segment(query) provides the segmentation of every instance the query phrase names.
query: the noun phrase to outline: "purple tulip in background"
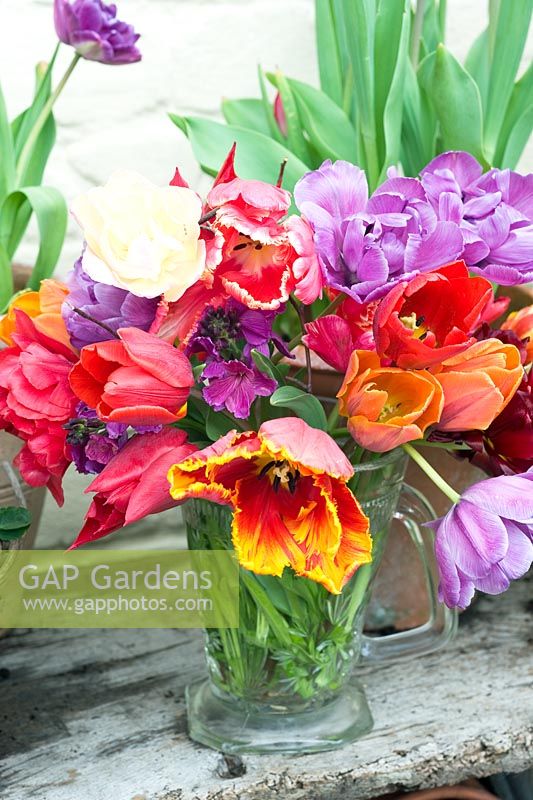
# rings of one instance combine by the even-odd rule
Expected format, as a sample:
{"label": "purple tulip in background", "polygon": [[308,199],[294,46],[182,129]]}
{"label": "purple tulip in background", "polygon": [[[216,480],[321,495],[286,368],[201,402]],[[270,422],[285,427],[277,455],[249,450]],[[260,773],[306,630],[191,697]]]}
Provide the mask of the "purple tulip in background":
{"label": "purple tulip in background", "polygon": [[[108,340],[113,337],[109,331],[99,325],[99,321],[116,332],[120,327],[135,327],[148,331],[156,315],[158,298],[149,299],[136,296],[126,290],[94,281],[82,268],[80,257],[68,279],[70,293],[62,308],[62,314],[73,346],[80,349],[88,344]],[[73,305],[92,319],[85,319],[73,310]]]}
{"label": "purple tulip in background", "polygon": [[440,575],[439,598],[450,607],[458,606],[464,608],[468,606],[476,589],[492,594],[499,594],[508,588],[511,580],[521,578],[530,568],[533,558],[533,469],[519,475],[497,477],[482,481],[468,488],[459,500],[445,516],[430,524],[436,532],[435,551]]}
{"label": "purple tulip in background", "polygon": [[62,42],[71,46],[83,58],[111,65],[132,63],[141,60],[141,54],[135,45],[140,35],[135,33],[133,26],[118,19],[116,15],[117,11],[115,4],[107,4],[99,0],[54,0],[54,19],[57,35]]}
{"label": "purple tulip in background", "polygon": [[318,170],[308,173],[296,184],[294,193],[296,204],[313,228],[316,249],[328,285],[345,292],[358,301],[370,300],[383,293],[383,287],[407,274],[421,270],[427,271],[457,259],[463,247],[462,237],[457,224],[439,220],[419,181],[413,178],[392,177],[383,183],[369,199],[365,171],[345,161],[338,161],[333,164],[327,159]]}
{"label": "purple tulip in background", "polygon": [[369,198],[365,172],[346,161],[325,161],[318,169],[308,173],[297,183],[294,192],[296,204],[313,228],[315,246],[327,285],[345,292],[358,301],[374,300],[383,295],[394,282],[462,258],[472,271],[503,285],[519,285],[533,280],[533,175],[522,176],[509,170],[492,170],[483,175],[481,165],[468,153],[452,151],[438,156],[422,172],[421,179],[400,177],[389,171],[390,176]]}
{"label": "purple tulip in background", "polygon": [[481,165],[469,153],[457,151],[443,154],[435,158],[422,171],[421,180],[432,205],[441,220],[451,221],[460,227],[464,244],[462,256],[472,271],[502,285],[519,285],[533,280],[533,174],[523,176],[509,170],[493,169],[484,174]]}

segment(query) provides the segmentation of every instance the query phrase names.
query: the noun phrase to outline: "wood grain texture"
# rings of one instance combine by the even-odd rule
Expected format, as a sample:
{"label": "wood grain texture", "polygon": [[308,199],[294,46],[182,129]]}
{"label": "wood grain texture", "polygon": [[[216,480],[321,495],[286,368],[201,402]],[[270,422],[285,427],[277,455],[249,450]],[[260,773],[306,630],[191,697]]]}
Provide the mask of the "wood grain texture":
{"label": "wood grain texture", "polygon": [[163,630],[129,631],[42,630],[18,631],[0,644],[0,797],[12,800],[276,800],[361,800],[395,790],[434,786],[503,771],[522,771],[533,764],[533,578],[515,584],[502,598],[484,598],[463,617],[457,640],[443,653],[393,665],[360,669],[375,717],[375,728],[369,736],[341,750],[309,757],[245,757],[243,777],[220,777],[228,772],[219,754],[188,741],[183,687],[203,671],[202,641],[199,632]]}

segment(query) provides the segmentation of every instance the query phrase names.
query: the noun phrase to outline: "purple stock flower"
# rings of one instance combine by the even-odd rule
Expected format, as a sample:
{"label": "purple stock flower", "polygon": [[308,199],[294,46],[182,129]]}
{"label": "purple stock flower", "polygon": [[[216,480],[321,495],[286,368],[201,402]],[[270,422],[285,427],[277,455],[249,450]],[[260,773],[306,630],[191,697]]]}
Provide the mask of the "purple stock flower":
{"label": "purple stock flower", "polygon": [[127,425],[115,423],[103,423],[98,417],[95,411],[81,401],[76,408],[77,417],[69,422],[66,426],[67,432],[67,443],[70,449],[70,455],[78,472],[85,474],[99,474],[104,468],[127,442]]}
{"label": "purple stock flower", "polygon": [[436,530],[435,551],[440,574],[439,597],[450,607],[458,606],[464,608],[468,606],[476,589],[492,594],[499,594],[507,589],[511,580],[521,578],[530,568],[533,558],[533,469],[523,474],[490,478],[469,487],[446,515],[430,524]]}
{"label": "purple stock flower", "polygon": [[239,358],[243,355],[248,361],[253,348],[266,355],[270,354],[268,344],[272,341],[285,355],[289,355],[280,338],[272,330],[274,320],[279,311],[273,312],[250,309],[236,300],[231,299],[223,306],[207,309],[199,322],[186,350],[186,354],[205,352],[210,356],[223,359]]}
{"label": "purple stock flower", "polygon": [[[73,346],[80,349],[89,344],[112,339],[110,332],[98,325],[99,321],[116,332],[120,327],[135,327],[148,331],[156,315],[158,298],[151,299],[138,297],[123,289],[96,282],[83,270],[80,258],[76,263],[68,281],[70,292],[62,308],[62,314]],[[93,319],[85,319],[73,310],[73,305]]]}
{"label": "purple stock flower", "polygon": [[141,60],[141,54],[135,45],[140,36],[134,32],[134,27],[116,18],[117,10],[115,4],[107,4],[99,0],[54,0],[54,21],[58,38],[64,43],[72,46],[79,55],[86,59],[112,65],[132,63]]}
{"label": "purple stock flower", "polygon": [[481,166],[470,154],[459,151],[452,151],[436,157],[422,171],[421,180],[430,201],[440,220],[453,222],[460,226],[463,242],[462,257],[472,271],[503,285],[517,285],[533,281],[533,174],[522,176],[509,170],[492,169],[484,175]]}
{"label": "purple stock flower", "polygon": [[283,353],[287,352],[281,340],[273,333],[272,326],[277,313],[250,309],[232,298],[225,305],[217,308],[208,308],[197,325],[196,329],[187,346],[186,354],[207,353],[207,364],[201,375],[201,379],[204,383],[203,394],[204,400],[218,412],[225,408],[239,418],[248,418],[251,405],[257,396],[267,396],[273,393],[277,386],[276,381],[258,370],[251,356],[252,348],[267,356],[270,352],[270,342],[274,342]]}
{"label": "purple stock flower", "polygon": [[212,361],[207,365],[202,374],[202,379],[206,381],[203,391],[203,396],[206,402],[216,411],[226,409],[236,417],[245,420],[250,414],[251,405],[257,396],[270,396],[277,387],[276,381],[259,371],[255,366],[248,366],[241,361],[233,360],[228,362],[220,361]]}
{"label": "purple stock flower", "polygon": [[413,273],[430,270],[456,259],[463,247],[463,239],[457,224],[447,221],[440,221],[420,182],[413,178],[391,177],[380,186],[369,199],[365,171],[345,161],[332,162],[328,160],[317,170],[307,173],[295,186],[294,194],[297,206],[312,226],[317,253],[328,285],[346,293],[358,301],[371,300],[379,296],[394,282]]}

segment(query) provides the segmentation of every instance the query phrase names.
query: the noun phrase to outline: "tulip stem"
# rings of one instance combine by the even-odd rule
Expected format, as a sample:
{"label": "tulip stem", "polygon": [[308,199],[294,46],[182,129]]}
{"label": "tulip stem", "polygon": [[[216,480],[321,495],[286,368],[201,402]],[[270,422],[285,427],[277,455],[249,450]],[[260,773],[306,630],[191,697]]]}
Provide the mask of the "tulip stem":
{"label": "tulip stem", "polygon": [[[300,323],[302,336],[306,334],[304,309],[303,305],[298,303],[292,295],[289,296],[289,301],[294,308],[298,316]],[[307,376],[307,392],[312,394],[312,373],[311,358],[309,348],[305,346],[305,352]]]}
{"label": "tulip stem", "polygon": [[401,445],[404,450],[440,490],[455,504],[460,500],[460,494],[455,491],[441,476],[423,456],[410,444]]}
{"label": "tulip stem", "polygon": [[[324,310],[321,314],[318,315],[317,319],[323,317],[332,313],[341,303],[345,299],[345,295],[339,294]],[[288,342],[286,346],[287,350],[291,351],[300,343],[304,334],[301,332]],[[285,356],[281,353],[277,353],[272,359],[272,363],[275,364],[279,363]]]}
{"label": "tulip stem", "polygon": [[107,331],[113,338],[119,339],[118,333],[107,324],[96,319],[87,313],[76,307],[67,301],[66,301],[68,306],[72,309],[72,311],[84,319],[91,322],[96,325]]}
{"label": "tulip stem", "polygon": [[44,105],[33,126],[23,147],[18,160],[17,169],[17,185],[21,185],[33,153],[33,151],[39,136],[52,110],[55,103],[62,91],[81,57],[78,53],[75,53],[66,71],[53,92],[52,92]]}

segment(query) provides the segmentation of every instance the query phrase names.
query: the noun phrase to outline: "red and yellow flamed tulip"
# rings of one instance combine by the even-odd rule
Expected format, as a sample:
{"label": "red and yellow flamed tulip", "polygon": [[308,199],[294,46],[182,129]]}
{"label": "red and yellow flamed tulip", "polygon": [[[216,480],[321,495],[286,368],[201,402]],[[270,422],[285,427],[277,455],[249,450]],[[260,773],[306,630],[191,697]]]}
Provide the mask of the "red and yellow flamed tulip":
{"label": "red and yellow flamed tulip", "polygon": [[496,339],[489,339],[475,343],[461,353],[446,359],[433,370],[444,394],[444,405],[437,429],[450,432],[473,430],[485,430],[504,409],[512,398],[521,382],[524,374],[519,350],[513,344],[505,344]]}
{"label": "red and yellow flamed tulip", "polygon": [[353,476],[353,468],[339,447],[326,433],[312,428],[299,418],[281,418],[264,423],[257,432],[238,433],[233,430],[216,443],[173,466],[169,471],[170,493],[177,502],[198,496],[233,507],[232,539],[239,561],[243,567],[256,573],[280,576],[287,566],[297,573],[321,584],[332,593],[339,593],[357,568],[371,561],[371,542],[368,520],[346,483]]}
{"label": "red and yellow flamed tulip", "polygon": [[443,404],[443,395],[441,387],[433,375],[426,370],[408,371],[392,367],[382,367],[378,356],[374,352],[359,350],[352,354],[343,384],[338,394],[340,414],[348,418],[348,428],[355,441],[361,446],[375,452],[385,452],[407,442],[422,438],[426,429],[439,420]]}

